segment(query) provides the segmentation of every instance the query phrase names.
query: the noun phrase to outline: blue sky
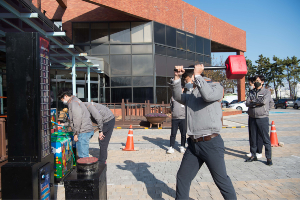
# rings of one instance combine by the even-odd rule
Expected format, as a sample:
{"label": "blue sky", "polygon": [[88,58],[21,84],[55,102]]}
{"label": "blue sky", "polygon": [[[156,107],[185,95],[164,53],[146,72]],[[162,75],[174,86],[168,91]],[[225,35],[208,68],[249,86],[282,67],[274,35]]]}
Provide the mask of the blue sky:
{"label": "blue sky", "polygon": [[[247,50],[244,55],[255,64],[255,59],[256,61],[261,53],[264,57],[269,57],[272,62],[273,55],[283,59],[289,56],[290,57],[295,56],[300,59],[300,0],[183,0],[186,2],[220,19],[245,31],[246,31]],[[224,60],[226,59],[228,55],[234,55],[234,53],[214,53],[215,57],[223,56]]]}

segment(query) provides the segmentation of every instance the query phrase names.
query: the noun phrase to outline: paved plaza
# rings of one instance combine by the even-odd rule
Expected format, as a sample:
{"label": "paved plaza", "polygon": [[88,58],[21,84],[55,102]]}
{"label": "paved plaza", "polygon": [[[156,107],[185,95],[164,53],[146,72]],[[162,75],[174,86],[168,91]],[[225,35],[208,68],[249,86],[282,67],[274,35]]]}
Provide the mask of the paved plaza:
{"label": "paved plaza", "polygon": [[[246,158],[245,154],[249,153],[248,128],[223,128],[221,132],[222,137],[225,143],[225,160],[228,174],[232,181],[236,191],[238,199],[300,199],[300,110],[289,109],[273,109],[270,113],[270,123],[274,120],[276,128],[279,142],[284,142],[284,147],[272,147],[273,166],[267,166],[263,150],[263,157],[256,162],[248,163],[244,162]],[[180,132],[178,132],[175,145],[175,154],[165,154],[169,145],[170,129],[133,129],[134,141],[134,145],[139,148],[139,151],[131,152],[122,151],[120,147],[125,145],[127,139],[128,129],[115,129],[112,136],[109,147],[107,169],[108,199],[112,200],[119,199],[174,199],[176,187],[176,174],[179,168],[183,154],[179,153]],[[214,183],[206,165],[204,164],[191,184],[190,195],[190,199],[223,199],[218,189]],[[248,117],[247,113],[238,115],[224,117],[224,125],[233,126],[247,125]],[[97,157],[99,153],[97,135],[95,134],[90,143],[90,155]],[[64,199],[64,190],[62,185],[58,185],[57,199]]]}

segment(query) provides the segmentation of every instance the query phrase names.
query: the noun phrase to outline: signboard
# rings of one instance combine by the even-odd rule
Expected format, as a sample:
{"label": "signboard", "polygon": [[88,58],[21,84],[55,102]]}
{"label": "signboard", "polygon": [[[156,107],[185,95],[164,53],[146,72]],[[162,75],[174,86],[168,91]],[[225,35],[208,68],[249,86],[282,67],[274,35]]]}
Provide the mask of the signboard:
{"label": "signboard", "polygon": [[43,38],[44,37],[39,37],[40,62],[40,77],[41,81],[40,82],[41,98],[40,111],[41,109],[40,121],[42,130],[41,131],[41,153],[42,159],[51,153],[51,148],[50,141],[51,143],[50,121],[50,81],[49,76],[50,78],[49,71],[50,68],[49,63],[49,41]]}

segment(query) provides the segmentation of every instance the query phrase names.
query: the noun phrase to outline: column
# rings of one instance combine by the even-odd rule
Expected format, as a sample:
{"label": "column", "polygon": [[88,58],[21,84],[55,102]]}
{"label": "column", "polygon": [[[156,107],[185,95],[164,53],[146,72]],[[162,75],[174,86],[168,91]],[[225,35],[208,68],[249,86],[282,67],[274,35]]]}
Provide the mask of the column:
{"label": "column", "polygon": [[[242,79],[238,79],[237,82],[238,97],[238,101],[245,101],[245,75]],[[237,55],[244,55],[244,52],[240,51],[239,52],[238,50]]]}
{"label": "column", "polygon": [[73,95],[76,96],[76,69],[75,60],[75,56],[72,56],[72,83]]}

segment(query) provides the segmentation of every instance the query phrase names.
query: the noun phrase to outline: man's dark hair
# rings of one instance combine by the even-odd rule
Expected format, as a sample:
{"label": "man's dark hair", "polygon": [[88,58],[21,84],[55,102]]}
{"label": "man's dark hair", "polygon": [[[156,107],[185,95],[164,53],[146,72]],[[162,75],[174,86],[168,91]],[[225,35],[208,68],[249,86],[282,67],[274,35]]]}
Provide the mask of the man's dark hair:
{"label": "man's dark hair", "polygon": [[185,72],[182,76],[183,80],[184,79],[189,76],[191,78],[193,76],[194,72],[194,65],[190,65],[188,68],[190,69],[185,69]]}
{"label": "man's dark hair", "polygon": [[265,79],[264,75],[256,75],[255,78],[254,82],[257,78],[260,78],[261,81],[265,81]]}
{"label": "man's dark hair", "polygon": [[256,81],[255,77],[250,77],[249,76],[248,81],[254,83],[255,79]]}
{"label": "man's dark hair", "polygon": [[63,98],[64,98],[65,94],[66,95],[69,97],[73,96],[72,95],[72,90],[71,90],[67,88],[63,88],[59,90],[58,94],[58,98],[59,100]]}

